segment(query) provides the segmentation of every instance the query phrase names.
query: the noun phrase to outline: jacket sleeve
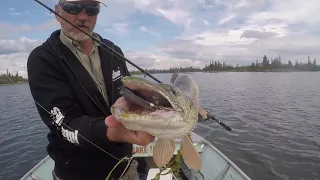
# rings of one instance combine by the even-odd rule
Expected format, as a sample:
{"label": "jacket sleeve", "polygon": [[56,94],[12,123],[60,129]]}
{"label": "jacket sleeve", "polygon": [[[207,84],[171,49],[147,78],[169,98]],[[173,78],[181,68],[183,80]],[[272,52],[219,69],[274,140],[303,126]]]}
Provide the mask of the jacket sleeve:
{"label": "jacket sleeve", "polygon": [[[123,65],[124,70],[124,74],[122,75],[127,76],[131,76],[131,75],[127,67],[126,62],[120,61]],[[125,57],[123,51],[122,52],[121,48],[116,45],[115,46],[115,50]]]}
{"label": "jacket sleeve", "polygon": [[[58,60],[51,54],[37,48],[31,52],[28,58],[27,66],[29,85],[34,100],[42,106],[36,105],[39,112],[40,116],[47,126],[53,131],[57,131],[69,142],[75,145],[81,146],[84,148],[95,148],[91,143],[96,145],[105,147],[112,144],[120,144],[108,141],[106,134],[107,127],[104,121],[105,117],[90,117],[84,114],[85,113],[75,100],[72,90],[69,86],[68,79],[64,76],[64,72],[59,69],[59,63],[54,62]],[[65,116],[60,131],[52,124],[53,121],[49,113],[54,107],[59,108],[62,114]]]}

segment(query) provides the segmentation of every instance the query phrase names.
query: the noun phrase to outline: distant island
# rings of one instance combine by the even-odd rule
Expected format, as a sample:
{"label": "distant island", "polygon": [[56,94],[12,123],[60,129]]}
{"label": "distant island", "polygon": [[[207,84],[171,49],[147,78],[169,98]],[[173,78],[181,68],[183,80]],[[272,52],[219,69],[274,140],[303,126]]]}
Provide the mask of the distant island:
{"label": "distant island", "polygon": [[[220,61],[212,61],[203,68],[193,67],[186,67],[163,69],[144,69],[149,73],[153,74],[158,73],[163,73],[184,72],[287,72],[310,71],[320,71],[320,66],[316,62],[315,57],[312,63],[310,59],[310,56],[308,56],[308,63],[303,63],[296,60],[294,64],[289,60],[285,63],[281,61],[281,57],[280,56],[273,59],[268,59],[265,54],[261,63],[257,60],[250,65],[245,66],[245,65],[240,66],[239,64],[235,65],[231,65],[226,63],[225,61],[221,63]],[[135,70],[136,71],[130,71],[131,74],[144,74],[139,71]]]}
{"label": "distant island", "polygon": [[13,83],[17,84],[28,83],[28,79],[26,79],[21,76],[19,76],[18,71],[17,71],[15,75],[10,73],[7,69],[7,72],[5,74],[1,74],[0,77],[0,85],[4,85],[15,84]]}
{"label": "distant island", "polygon": [[[257,60],[250,65],[245,66],[245,65],[240,66],[239,64],[235,65],[231,65],[226,63],[225,61],[221,63],[220,61],[212,61],[203,68],[195,67],[185,67],[162,69],[145,69],[148,73],[153,74],[163,73],[184,72],[287,72],[310,71],[320,71],[320,66],[316,62],[316,58],[311,62],[309,55],[307,63],[303,63],[296,60],[294,64],[289,60],[287,63],[282,62],[280,56],[273,59],[268,59],[265,54],[261,63]],[[12,74],[8,71],[4,74],[0,74],[0,85],[4,85],[11,84],[16,83],[14,84],[28,83],[28,79],[26,79],[19,75],[17,70],[16,74]],[[133,71],[129,71],[133,75],[144,74],[138,70]]]}

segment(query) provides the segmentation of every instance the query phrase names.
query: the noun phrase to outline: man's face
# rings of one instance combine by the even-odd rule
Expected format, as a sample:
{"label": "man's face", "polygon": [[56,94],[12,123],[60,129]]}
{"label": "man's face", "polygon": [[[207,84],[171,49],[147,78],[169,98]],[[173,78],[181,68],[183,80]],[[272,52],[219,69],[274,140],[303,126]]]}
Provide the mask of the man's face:
{"label": "man's face", "polygon": [[[91,35],[92,34],[96,24],[98,14],[97,14],[99,7],[96,7],[100,4],[98,2],[88,1],[81,1],[77,2],[62,2],[62,3],[55,6],[55,9],[58,14],[73,24],[77,26],[82,30],[87,33]],[[66,35],[73,39],[77,41],[83,41],[88,39],[89,37],[85,34],[62,19],[60,17],[56,16],[57,20],[61,23],[61,28]],[[81,8],[83,7],[88,7],[87,9]]]}

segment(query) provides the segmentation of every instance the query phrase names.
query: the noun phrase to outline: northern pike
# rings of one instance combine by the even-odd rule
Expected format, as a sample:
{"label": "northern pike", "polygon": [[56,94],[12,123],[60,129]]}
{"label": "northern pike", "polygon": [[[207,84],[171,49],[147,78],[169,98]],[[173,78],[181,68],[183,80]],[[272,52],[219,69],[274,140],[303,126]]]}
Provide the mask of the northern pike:
{"label": "northern pike", "polygon": [[123,96],[118,99],[111,107],[111,113],[128,129],[136,131],[144,131],[156,137],[156,142],[153,151],[153,159],[156,165],[161,168],[168,164],[173,156],[175,148],[174,140],[180,137],[181,141],[180,152],[186,165],[194,170],[199,171],[201,167],[201,163],[200,156],[194,146],[190,136],[198,121],[198,114],[205,116],[204,112],[199,105],[199,91],[196,83],[188,74],[180,74],[174,73],[170,80],[171,84],[153,83],[145,79],[131,76],[126,76],[121,79],[123,86],[129,89],[133,92],[149,102],[157,108],[152,109],[141,106],[133,101]]}

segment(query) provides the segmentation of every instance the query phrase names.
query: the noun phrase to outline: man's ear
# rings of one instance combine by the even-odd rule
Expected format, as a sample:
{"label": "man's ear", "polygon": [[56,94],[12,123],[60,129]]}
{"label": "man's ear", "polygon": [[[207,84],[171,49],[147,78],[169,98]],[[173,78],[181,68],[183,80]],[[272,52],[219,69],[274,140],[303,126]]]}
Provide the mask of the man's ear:
{"label": "man's ear", "polygon": [[[60,15],[60,7],[59,9],[58,5],[55,5],[55,12]],[[55,15],[56,20],[59,22],[60,22],[61,18],[59,16]]]}

